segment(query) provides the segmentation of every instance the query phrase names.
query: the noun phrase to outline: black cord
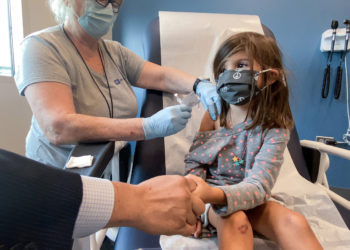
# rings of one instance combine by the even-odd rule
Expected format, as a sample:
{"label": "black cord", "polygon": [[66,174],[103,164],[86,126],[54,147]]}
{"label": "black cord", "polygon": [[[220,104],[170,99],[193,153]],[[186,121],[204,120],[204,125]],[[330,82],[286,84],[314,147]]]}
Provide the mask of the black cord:
{"label": "black cord", "polygon": [[82,60],[88,71],[90,76],[92,79],[94,83],[103,97],[107,105],[109,113],[110,118],[113,118],[114,114],[113,105],[113,101],[110,86],[107,75],[106,73],[104,64],[102,54],[99,47],[99,54],[101,58],[104,74],[107,82],[108,90],[111,103],[111,107],[107,100],[106,96],[104,95],[102,91],[98,85],[89,68],[87,64],[82,56],[80,52],[71,39],[66,32],[64,28],[64,26],[62,26],[62,29],[64,33],[67,38],[71,43],[75,49]]}
{"label": "black cord", "polygon": [[[104,62],[104,58],[100,48],[99,46],[99,52],[102,63],[104,73],[107,83],[109,94],[110,99],[111,103],[111,118],[113,118],[114,112],[114,108],[112,95],[111,93],[109,81],[106,73]],[[107,103],[108,105],[108,102]]]}
{"label": "black cord", "polygon": [[104,48],[111,60],[119,72],[123,78],[123,79],[125,82],[127,78],[128,79],[125,74],[121,71],[119,67],[110,53],[104,41],[105,40],[101,40]]}

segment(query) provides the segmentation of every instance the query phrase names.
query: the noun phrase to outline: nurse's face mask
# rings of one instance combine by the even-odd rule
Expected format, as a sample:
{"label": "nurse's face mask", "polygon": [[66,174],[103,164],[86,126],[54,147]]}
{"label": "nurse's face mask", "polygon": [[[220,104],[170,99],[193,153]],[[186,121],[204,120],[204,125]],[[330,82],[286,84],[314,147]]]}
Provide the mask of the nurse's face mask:
{"label": "nurse's face mask", "polygon": [[249,102],[252,94],[252,98],[260,93],[266,86],[262,89],[257,88],[257,82],[259,74],[270,71],[271,69],[260,71],[253,71],[245,69],[234,69],[232,70],[227,70],[220,74],[218,78],[217,85],[217,91],[220,97],[226,102],[230,104],[237,105],[243,105]]}
{"label": "nurse's face mask", "polygon": [[101,38],[103,35],[107,34],[111,26],[115,21],[121,5],[123,1],[121,0],[86,0],[86,5],[85,12],[82,16],[78,18],[78,21],[81,26],[88,34],[97,39]]}

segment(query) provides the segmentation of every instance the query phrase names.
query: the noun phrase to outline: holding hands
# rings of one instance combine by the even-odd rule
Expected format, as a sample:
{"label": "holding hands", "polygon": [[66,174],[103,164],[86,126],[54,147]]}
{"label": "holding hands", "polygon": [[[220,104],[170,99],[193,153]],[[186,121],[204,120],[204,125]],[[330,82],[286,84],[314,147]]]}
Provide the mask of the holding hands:
{"label": "holding hands", "polygon": [[[158,176],[143,182],[136,186],[137,195],[129,195],[125,198],[129,201],[138,196],[139,201],[135,202],[131,201],[127,206],[126,211],[137,216],[132,216],[132,220],[128,224],[146,232],[153,234],[163,234],[168,235],[179,234],[188,236],[194,233],[196,229],[197,217],[203,213],[205,208],[204,203],[191,192],[197,187],[193,180],[181,176],[171,175],[167,176]],[[120,195],[126,195],[123,191]],[[124,211],[120,209],[115,209],[118,211]]]}
{"label": "holding hands", "polygon": [[205,203],[211,203],[211,201],[215,201],[218,190],[222,192],[219,188],[213,187],[209,185],[200,178],[193,175],[182,176],[174,175],[167,175],[165,176],[158,176],[145,181],[137,185],[131,185],[124,183],[112,183],[115,187],[115,198],[117,201],[113,210],[112,218],[107,226],[117,225],[134,227],[151,234],[162,234],[169,235],[180,234],[186,236],[193,234],[198,235],[200,231],[200,223],[197,218],[205,211]]}
{"label": "holding hands", "polygon": [[[226,204],[226,197],[223,191],[219,188],[211,186],[207,183],[201,178],[197,176],[189,174],[190,175],[188,175],[184,177],[195,182],[196,184],[196,188],[192,192],[193,195],[196,196],[205,203],[217,204],[224,205]],[[194,233],[194,238],[198,238],[202,230],[202,225],[201,220],[198,219],[197,222],[196,229]],[[217,215],[212,211],[211,210],[212,217],[216,217],[219,215]],[[207,207],[208,210],[211,207]]]}
{"label": "holding hands", "polygon": [[186,178],[193,181],[196,185],[196,186],[195,190],[193,190],[192,194],[200,198],[204,203],[208,203],[220,205],[226,205],[226,197],[224,193],[221,189],[217,187],[211,186],[207,183],[201,178],[197,176],[190,174],[189,174],[184,177]]}
{"label": "holding hands", "polygon": [[188,175],[186,175],[185,178],[194,182],[196,186],[194,190],[192,191],[193,195],[197,196],[199,198],[205,203],[210,203],[213,197],[212,198],[213,187],[212,187],[206,183],[203,179],[197,176],[190,174]]}

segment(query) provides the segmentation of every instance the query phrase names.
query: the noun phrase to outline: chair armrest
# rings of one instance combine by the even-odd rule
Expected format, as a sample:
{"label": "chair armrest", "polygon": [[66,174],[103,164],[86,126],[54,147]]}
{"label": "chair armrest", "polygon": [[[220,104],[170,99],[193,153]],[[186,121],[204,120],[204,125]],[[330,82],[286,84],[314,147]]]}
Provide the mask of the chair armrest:
{"label": "chair armrest", "polygon": [[[347,196],[349,194],[349,190],[346,190],[342,193],[338,193],[336,188],[329,188],[327,180],[326,173],[325,173],[329,166],[329,159],[328,154],[330,154],[343,158],[350,160],[350,154],[349,150],[339,148],[332,146],[319,142],[312,141],[306,140],[301,140],[300,143],[304,149],[317,151],[319,156],[319,164],[317,176],[316,184],[326,192],[334,203],[341,215],[349,229],[350,227],[350,202]],[[317,152],[316,154],[312,153],[310,158],[316,158]],[[347,195],[343,195],[345,191]],[[310,157],[310,153],[309,155],[306,157]]]}
{"label": "chair armrest", "polygon": [[109,162],[113,156],[114,152],[115,142],[113,141],[106,142],[84,143],[77,144],[72,150],[67,160],[68,161],[71,156],[79,157],[77,156],[92,155],[93,157],[93,163],[91,167],[80,168],[76,168],[68,169],[65,166],[65,170],[68,171],[78,173],[78,174],[93,177],[101,177],[103,173]]}
{"label": "chair armrest", "polygon": [[329,167],[329,159],[328,154],[329,154],[349,160],[350,160],[350,151],[346,149],[340,148],[322,143],[308,140],[301,140],[300,143],[304,149],[305,148],[316,150],[320,153],[319,162],[319,167],[315,166],[315,165],[311,167],[311,172],[310,170],[310,166],[308,166],[310,171],[311,175],[315,176],[315,172],[317,174],[316,183],[320,183],[329,188],[326,176],[326,172]]}
{"label": "chair armrest", "polygon": [[310,174],[311,180],[314,183],[319,183],[329,188],[328,186],[328,182],[326,176],[326,171],[328,170],[330,162],[329,160],[328,153],[321,150],[322,146],[323,143],[306,140],[301,140],[300,142],[306,163]]}
{"label": "chair armrest", "polygon": [[326,152],[324,153],[330,154],[346,159],[350,160],[350,151],[342,148],[338,148],[334,146],[329,145],[319,142],[312,141],[308,140],[301,140],[300,142],[303,147],[306,147],[315,149],[321,152]]}

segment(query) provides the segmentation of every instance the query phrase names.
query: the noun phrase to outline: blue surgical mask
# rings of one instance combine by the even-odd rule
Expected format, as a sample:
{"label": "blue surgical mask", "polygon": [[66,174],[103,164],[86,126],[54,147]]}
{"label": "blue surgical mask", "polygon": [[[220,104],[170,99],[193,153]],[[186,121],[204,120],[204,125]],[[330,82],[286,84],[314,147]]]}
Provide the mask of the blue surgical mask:
{"label": "blue surgical mask", "polygon": [[86,0],[86,8],[85,12],[82,16],[78,18],[78,21],[81,26],[88,34],[97,39],[101,38],[103,35],[107,34],[111,26],[115,21],[117,17],[117,14],[114,14],[111,4],[105,7],[100,5],[94,0]]}
{"label": "blue surgical mask", "polygon": [[235,105],[242,105],[248,103],[251,98],[259,94],[262,90],[257,87],[257,81],[259,74],[272,70],[270,69],[264,70],[259,72],[259,71],[244,70],[240,69],[233,70],[228,70],[219,75],[217,83],[217,91],[220,97],[227,103]]}

